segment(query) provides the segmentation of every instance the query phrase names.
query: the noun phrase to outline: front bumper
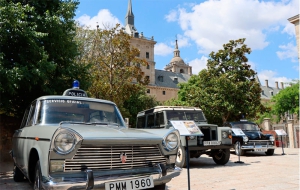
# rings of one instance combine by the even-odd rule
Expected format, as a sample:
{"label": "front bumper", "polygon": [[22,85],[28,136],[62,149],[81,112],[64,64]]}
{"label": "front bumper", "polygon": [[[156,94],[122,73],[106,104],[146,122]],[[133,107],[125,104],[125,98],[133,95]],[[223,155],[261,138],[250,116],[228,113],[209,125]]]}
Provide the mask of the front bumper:
{"label": "front bumper", "polygon": [[246,144],[243,144],[241,147],[242,150],[264,150],[264,148],[267,152],[268,149],[274,149],[277,147],[274,145],[274,141],[273,143],[271,142],[269,142],[262,144],[262,142],[258,141],[257,142],[255,141],[253,142],[251,141]]}
{"label": "front bumper", "polygon": [[95,170],[93,171],[89,169],[85,171],[79,172],[73,173],[75,172],[70,173],[66,172],[62,173],[52,174],[50,178],[42,177],[42,187],[46,190],[58,190],[56,189],[62,190],[69,189],[67,190],[80,189],[98,189],[105,190],[105,183],[115,181],[120,181],[132,179],[136,178],[149,177],[153,178],[154,185],[158,185],[163,184],[169,182],[173,178],[180,175],[181,169],[176,167],[174,168],[165,168],[165,166],[157,165],[152,167],[129,170],[119,170],[103,171]]}

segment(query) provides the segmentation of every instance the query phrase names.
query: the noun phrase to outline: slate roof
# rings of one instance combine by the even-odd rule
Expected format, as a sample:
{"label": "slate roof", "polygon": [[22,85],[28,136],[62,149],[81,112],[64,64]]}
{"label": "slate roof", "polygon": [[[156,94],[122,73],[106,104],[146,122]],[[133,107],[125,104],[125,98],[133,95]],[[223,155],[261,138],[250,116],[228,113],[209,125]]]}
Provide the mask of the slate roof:
{"label": "slate roof", "polygon": [[274,87],[266,86],[261,86],[262,91],[261,94],[261,98],[264,99],[270,99],[277,94],[278,94],[281,89],[282,91],[282,89]]}
{"label": "slate roof", "polygon": [[[176,88],[178,89],[179,88],[178,85],[180,83],[187,83],[188,81],[191,76],[187,74],[181,73],[176,73],[168,71],[163,70],[159,70],[155,69],[155,86],[159,87]],[[162,76],[162,80],[159,79],[159,77],[161,78]],[[175,78],[177,78],[177,82],[176,80]]]}

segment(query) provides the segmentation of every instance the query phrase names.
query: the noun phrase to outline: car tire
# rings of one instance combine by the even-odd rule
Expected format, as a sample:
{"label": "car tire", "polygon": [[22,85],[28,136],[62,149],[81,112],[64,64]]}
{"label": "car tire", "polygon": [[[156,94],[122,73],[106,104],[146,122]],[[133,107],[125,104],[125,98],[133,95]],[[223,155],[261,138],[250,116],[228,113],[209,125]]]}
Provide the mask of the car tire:
{"label": "car tire", "polygon": [[36,190],[40,190],[42,189],[41,184],[41,173],[40,164],[39,160],[38,160],[35,167],[35,176],[33,185],[33,189]]}
{"label": "car tire", "polygon": [[[245,150],[239,149],[238,145],[239,141],[238,140],[235,144],[234,149],[235,147],[235,154],[239,156],[241,156],[245,155]],[[241,147],[241,142],[240,145]]]}
{"label": "car tire", "polygon": [[13,173],[13,178],[15,182],[20,182],[24,180],[24,175],[21,171],[16,165],[17,164],[14,164]]}
{"label": "car tire", "polygon": [[184,147],[180,145],[178,148],[176,160],[175,165],[178,167],[182,168],[186,168],[186,154],[185,147]]}
{"label": "car tire", "polygon": [[213,152],[213,159],[216,164],[220,165],[224,165],[229,161],[230,155],[230,149],[220,149]]}
{"label": "car tire", "polygon": [[269,149],[264,153],[269,156],[270,156],[274,154],[274,149]]}

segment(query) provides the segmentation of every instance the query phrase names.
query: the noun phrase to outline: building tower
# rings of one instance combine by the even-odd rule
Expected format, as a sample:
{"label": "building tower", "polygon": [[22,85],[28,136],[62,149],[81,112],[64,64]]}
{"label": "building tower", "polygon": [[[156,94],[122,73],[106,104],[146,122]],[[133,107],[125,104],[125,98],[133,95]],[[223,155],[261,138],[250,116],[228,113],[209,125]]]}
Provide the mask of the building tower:
{"label": "building tower", "polygon": [[141,68],[144,73],[146,77],[148,77],[150,82],[149,85],[154,85],[155,83],[155,72],[154,51],[154,46],[156,42],[153,37],[149,38],[145,37],[142,31],[140,35],[139,33],[134,25],[134,15],[132,9],[132,4],[131,0],[129,0],[128,3],[127,13],[125,17],[125,29],[126,33],[130,35],[132,37],[130,43],[133,46],[140,50],[140,55],[138,56],[142,59],[144,59],[148,62],[148,66],[141,66]]}
{"label": "building tower", "polygon": [[173,72],[176,73],[184,73],[190,75],[192,75],[192,67],[185,63],[183,59],[180,56],[180,50],[178,49],[178,45],[177,40],[176,40],[174,52],[174,57],[173,57],[168,65],[166,65],[164,69],[167,71]]}

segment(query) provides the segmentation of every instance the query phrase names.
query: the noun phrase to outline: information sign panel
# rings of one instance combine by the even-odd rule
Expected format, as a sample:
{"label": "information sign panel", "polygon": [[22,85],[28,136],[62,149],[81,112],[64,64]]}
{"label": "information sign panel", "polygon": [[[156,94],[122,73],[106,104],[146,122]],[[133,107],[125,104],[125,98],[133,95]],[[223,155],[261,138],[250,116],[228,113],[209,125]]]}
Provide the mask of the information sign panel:
{"label": "information sign panel", "polygon": [[288,134],[282,129],[278,130],[275,130],[276,134],[279,136],[284,136]]}
{"label": "information sign panel", "polygon": [[242,136],[245,135],[243,131],[239,128],[232,128],[233,133],[238,136]]}
{"label": "information sign panel", "polygon": [[186,121],[170,121],[174,128],[178,130],[181,136],[204,136],[202,132],[199,128],[195,123],[195,122],[191,120],[190,121],[184,120]]}

